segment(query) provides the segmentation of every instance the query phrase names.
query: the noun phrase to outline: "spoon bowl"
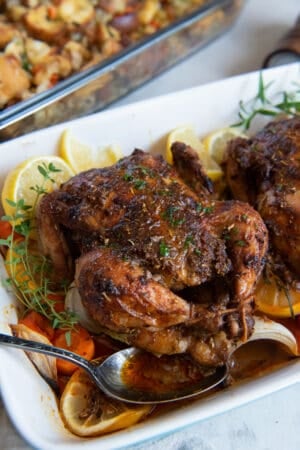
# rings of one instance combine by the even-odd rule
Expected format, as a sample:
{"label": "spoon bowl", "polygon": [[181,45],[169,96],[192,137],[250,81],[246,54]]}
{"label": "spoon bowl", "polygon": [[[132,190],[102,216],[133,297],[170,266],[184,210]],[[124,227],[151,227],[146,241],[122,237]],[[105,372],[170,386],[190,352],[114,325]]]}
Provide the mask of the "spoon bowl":
{"label": "spoon bowl", "polygon": [[102,385],[98,386],[107,394],[115,398],[131,403],[139,404],[156,403],[163,403],[180,400],[196,396],[214,388],[225,380],[228,374],[228,369],[226,365],[218,367],[207,375],[204,376],[198,381],[184,385],[178,389],[173,389],[161,392],[154,390],[145,390],[131,385],[127,385],[122,374],[122,369],[127,365],[128,361],[134,361],[138,356],[143,354],[143,351],[133,347],[115,353],[106,359],[101,365],[95,366],[95,375]]}
{"label": "spoon bowl", "polygon": [[144,390],[127,385],[122,375],[125,365],[135,357],[143,352],[141,350],[131,347],[112,354],[101,363],[97,364],[88,361],[82,357],[74,353],[67,350],[38,342],[0,333],[0,344],[28,351],[40,353],[66,360],[75,364],[87,371],[95,383],[104,393],[113,398],[129,403],[140,404],[163,403],[185,399],[199,395],[214,388],[224,381],[228,374],[228,368],[226,365],[217,368],[206,376],[201,377],[199,381],[185,385],[182,389],[159,392],[154,390],[152,391]]}
{"label": "spoon bowl", "polygon": [[253,333],[247,341],[241,341],[237,343],[230,356],[226,365],[217,368],[211,371],[201,374],[199,381],[192,381],[188,383],[184,383],[178,388],[171,388],[162,392],[155,389],[151,390],[139,388],[135,385],[127,384],[124,375],[124,369],[128,363],[134,364],[138,355],[145,355],[145,352],[133,347],[127,348],[113,354],[100,363],[90,362],[75,353],[59,348],[53,346],[0,333],[0,344],[17,348],[24,350],[41,353],[67,360],[79,366],[88,372],[95,383],[104,393],[113,398],[129,403],[141,404],[158,403],[163,403],[190,398],[206,392],[214,388],[226,380],[229,372],[229,368],[233,352],[246,343],[252,341],[262,339],[268,339],[279,342],[286,350],[290,354],[294,356],[299,356],[297,342],[293,334],[283,325],[272,320],[255,316],[255,324]]}

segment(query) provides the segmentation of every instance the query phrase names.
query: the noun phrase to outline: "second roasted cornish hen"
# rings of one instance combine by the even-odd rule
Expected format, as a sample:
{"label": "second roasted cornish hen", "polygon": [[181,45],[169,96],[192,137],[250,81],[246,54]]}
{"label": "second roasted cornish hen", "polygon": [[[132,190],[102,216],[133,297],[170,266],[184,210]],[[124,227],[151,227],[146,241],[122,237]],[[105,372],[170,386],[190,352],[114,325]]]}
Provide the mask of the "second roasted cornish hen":
{"label": "second roasted cornish hen", "polygon": [[285,119],[269,123],[264,129],[251,139],[237,139],[232,141],[229,146],[226,160],[224,165],[228,184],[233,194],[234,198],[248,202],[258,210],[269,230],[271,248],[272,264],[286,281],[299,289],[300,269],[300,117]]}
{"label": "second roasted cornish hen", "polygon": [[[169,166],[161,156],[154,156],[136,149],[131,156],[124,158],[112,167],[87,171],[72,178],[59,189],[43,197],[38,208],[38,222],[43,252],[51,258],[57,273],[62,278],[72,279],[74,275],[73,261],[76,261],[75,282],[85,307],[101,328],[125,335],[128,343],[158,354],[190,353],[200,363],[210,365],[223,364],[238,340],[250,336],[252,329],[252,295],[255,281],[262,268],[267,246],[267,232],[261,217],[248,204],[236,201],[214,201],[210,198],[209,187],[199,161],[191,148],[176,143],[172,148],[176,167]],[[197,194],[182,181],[197,186]]]}

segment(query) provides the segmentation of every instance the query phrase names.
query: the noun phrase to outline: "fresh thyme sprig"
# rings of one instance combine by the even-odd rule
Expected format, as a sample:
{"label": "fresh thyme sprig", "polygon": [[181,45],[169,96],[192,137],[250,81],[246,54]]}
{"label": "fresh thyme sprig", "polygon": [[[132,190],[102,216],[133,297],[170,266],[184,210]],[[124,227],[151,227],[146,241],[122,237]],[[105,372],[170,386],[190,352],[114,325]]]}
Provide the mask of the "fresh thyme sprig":
{"label": "fresh thyme sprig", "polygon": [[[48,164],[43,164],[38,166],[38,170],[44,179],[40,186],[39,184],[30,188],[37,193],[33,205],[26,205],[24,199],[21,199],[16,202],[6,198],[7,203],[14,209],[14,215],[4,215],[0,220],[9,221],[12,226],[12,233],[5,239],[0,239],[0,245],[8,247],[8,256],[5,263],[10,276],[5,281],[6,286],[12,288],[18,300],[24,305],[27,310],[33,310],[40,313],[51,321],[53,327],[68,330],[72,329],[77,322],[77,318],[75,314],[67,310],[58,312],[55,306],[57,300],[52,299],[56,294],[51,287],[51,278],[52,266],[50,261],[44,256],[39,254],[32,244],[31,235],[35,227],[35,210],[40,198],[46,191],[45,186],[48,181],[55,183],[53,176],[54,173],[61,172],[52,163]],[[60,291],[65,291],[66,287],[64,282],[59,287]],[[24,238],[15,239],[16,233]]]}
{"label": "fresh thyme sprig", "polygon": [[296,88],[296,90],[292,92],[283,91],[278,93],[272,99],[268,94],[268,90],[273,83],[266,83],[264,82],[262,73],[259,74],[258,92],[254,98],[246,102],[241,100],[239,103],[239,110],[238,115],[240,120],[231,126],[241,127],[245,130],[249,129],[255,117],[260,115],[263,116],[275,117],[281,114],[284,114],[290,117],[300,114],[300,86]]}

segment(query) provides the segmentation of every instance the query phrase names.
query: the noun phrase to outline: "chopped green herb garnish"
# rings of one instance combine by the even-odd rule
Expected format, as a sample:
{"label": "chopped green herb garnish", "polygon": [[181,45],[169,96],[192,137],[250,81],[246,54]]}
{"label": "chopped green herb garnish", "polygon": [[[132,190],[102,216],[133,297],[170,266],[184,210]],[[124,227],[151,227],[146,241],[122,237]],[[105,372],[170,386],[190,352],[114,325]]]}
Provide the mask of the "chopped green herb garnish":
{"label": "chopped green herb garnish", "polygon": [[131,173],[127,173],[127,172],[123,175],[123,179],[126,181],[132,181],[133,179],[133,175]]}
{"label": "chopped green herb garnish", "polygon": [[170,252],[169,248],[168,247],[164,241],[162,241],[159,246],[159,254],[160,256],[165,257],[169,256]]}
{"label": "chopped green herb garnish", "polygon": [[155,173],[151,168],[140,165],[137,165],[139,166],[135,166],[141,171],[143,175],[150,176],[148,177],[153,178],[155,177]]}
{"label": "chopped green herb garnish", "polygon": [[137,179],[135,180],[134,181],[134,187],[139,190],[143,189],[146,185],[147,184],[146,181],[138,179]]}
{"label": "chopped green herb garnish", "polygon": [[172,195],[172,191],[167,189],[161,189],[163,190],[159,190],[157,191],[158,195],[163,196],[170,196]]}
{"label": "chopped green herb garnish", "polygon": [[187,249],[192,243],[193,245],[194,240],[193,242],[193,237],[191,236],[187,236],[187,238],[185,240],[184,244],[184,248]]}
{"label": "chopped green herb garnish", "polygon": [[209,214],[213,211],[214,207],[213,205],[208,206],[204,206],[200,203],[197,203],[196,208],[196,212],[201,212],[205,214]]}
{"label": "chopped green herb garnish", "polygon": [[276,191],[281,192],[283,190],[284,186],[283,184],[277,184],[276,187]]}
{"label": "chopped green herb garnish", "polygon": [[185,218],[178,217],[178,216],[177,212],[180,211],[180,208],[175,206],[169,206],[166,210],[166,211],[162,213],[162,218],[166,219],[170,224],[171,225],[175,227],[180,225],[185,222]]}
{"label": "chopped green herb garnish", "polygon": [[246,242],[243,240],[239,240],[235,242],[236,245],[241,247],[245,247],[246,246]]}

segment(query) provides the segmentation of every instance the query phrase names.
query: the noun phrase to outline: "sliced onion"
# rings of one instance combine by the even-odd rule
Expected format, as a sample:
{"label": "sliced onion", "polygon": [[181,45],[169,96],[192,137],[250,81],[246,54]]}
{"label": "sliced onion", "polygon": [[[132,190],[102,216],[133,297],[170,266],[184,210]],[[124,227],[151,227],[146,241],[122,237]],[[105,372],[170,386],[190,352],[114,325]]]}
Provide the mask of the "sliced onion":
{"label": "sliced onion", "polygon": [[82,326],[92,333],[97,334],[105,334],[118,341],[128,344],[128,337],[126,333],[120,333],[110,330],[106,328],[101,325],[90,316],[87,311],[82,302],[79,292],[74,283],[72,283],[67,293],[65,301],[65,305],[68,310],[74,312],[78,318],[79,321]]}
{"label": "sliced onion", "polygon": [[[57,381],[57,377],[56,358],[45,355],[40,353],[30,352],[26,352],[26,353],[31,361],[44,378],[48,381]],[[49,345],[52,345],[50,341],[43,335],[31,329],[23,324],[18,324],[16,325],[11,325],[11,329],[16,336],[21,338]]]}
{"label": "sliced onion", "polygon": [[89,331],[93,333],[97,333],[101,332],[100,326],[96,321],[91,318],[83,304],[79,293],[77,288],[76,288],[74,283],[72,283],[67,293],[65,301],[65,305],[68,310],[76,314],[81,325]]}
{"label": "sliced onion", "polygon": [[254,330],[252,335],[249,340],[251,341],[264,339],[268,339],[279,342],[281,344],[285,347],[286,351],[289,351],[292,355],[299,356],[298,345],[295,337],[285,326],[266,317],[255,316],[254,319],[255,319]]}

